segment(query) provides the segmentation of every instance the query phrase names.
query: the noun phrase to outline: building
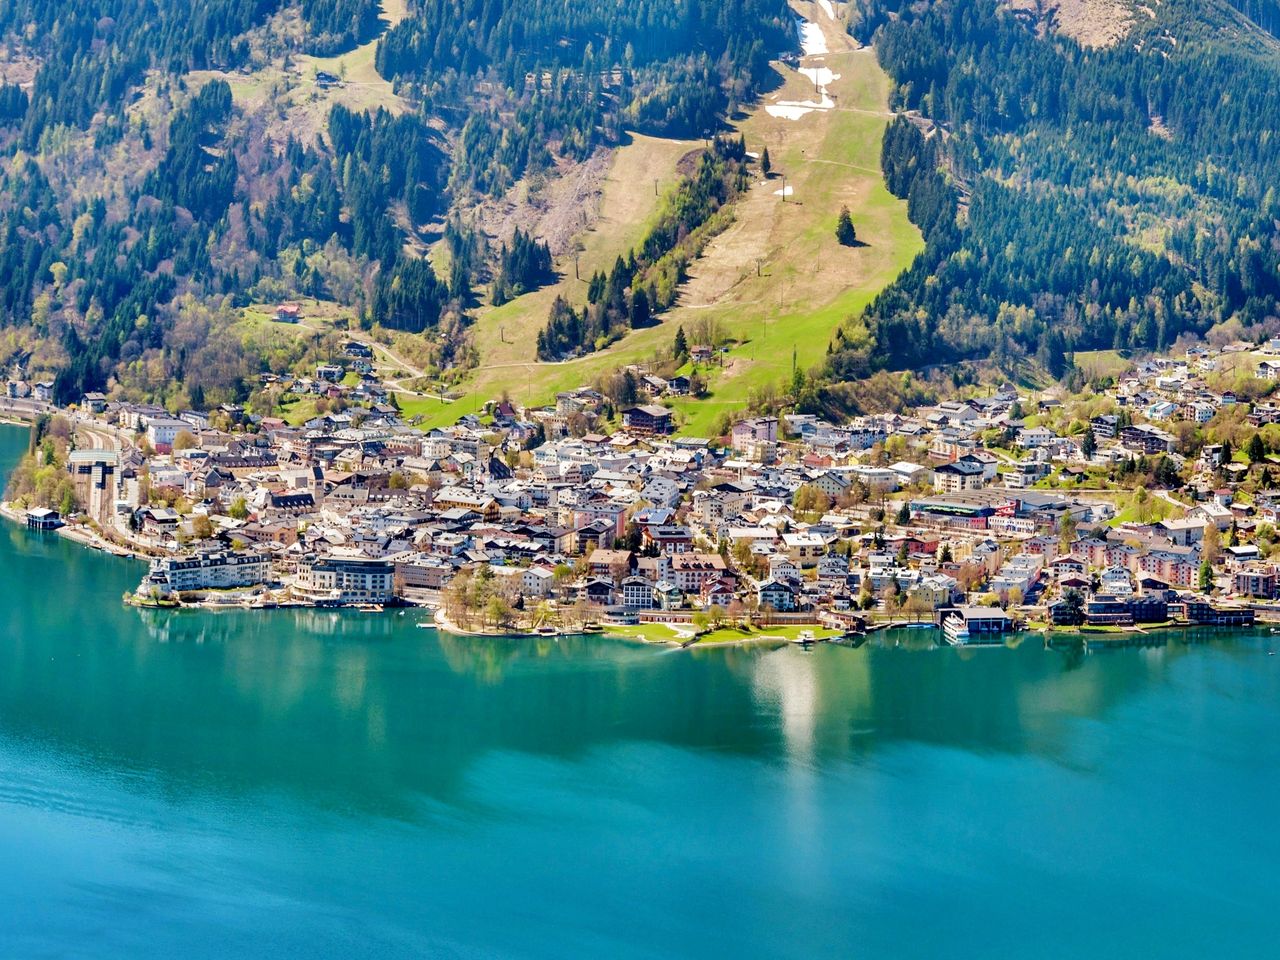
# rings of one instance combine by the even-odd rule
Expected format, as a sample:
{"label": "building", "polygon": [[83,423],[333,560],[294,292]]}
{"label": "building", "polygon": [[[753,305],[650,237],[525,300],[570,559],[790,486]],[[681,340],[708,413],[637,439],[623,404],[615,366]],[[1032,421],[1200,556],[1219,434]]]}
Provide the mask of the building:
{"label": "building", "polygon": [[997,607],[958,606],[941,611],[941,622],[945,639],[952,644],[972,644],[1003,643],[1004,635],[1015,630],[1015,622],[1004,611]]}
{"label": "building", "polygon": [[671,557],[671,578],[684,593],[695,593],[700,591],[704,583],[712,579],[719,579],[725,575],[727,568],[724,560],[719,554],[686,552],[676,554]]}
{"label": "building", "polygon": [[675,427],[673,412],[667,408],[656,404],[650,404],[632,407],[623,411],[623,427],[634,433],[645,435],[667,435],[673,432]]}
{"label": "building", "polygon": [[1217,608],[1206,600],[1192,599],[1185,602],[1186,618],[1193,623],[1209,626],[1253,626],[1255,613],[1251,608]]}
{"label": "building", "polygon": [[320,557],[310,556],[299,562],[298,592],[320,605],[375,604],[390,602],[394,593],[395,567],[391,561],[361,557]]}
{"label": "building", "polygon": [[1272,599],[1277,599],[1277,579],[1276,572],[1272,569],[1260,569],[1252,568],[1237,571],[1234,575],[1234,591],[1236,595]]}
{"label": "building", "polygon": [[1172,452],[1176,443],[1176,438],[1162,430],[1144,425],[1132,425],[1123,428],[1120,433],[1120,442],[1127,450],[1145,455]]}
{"label": "building", "polygon": [[270,562],[266,556],[254,552],[206,551],[187,556],[165,557],[153,560],[137,591],[140,596],[166,597],[176,593],[214,589],[229,589],[255,586],[266,582],[270,574]]}
{"label": "building", "polygon": [[807,532],[796,532],[782,535],[783,548],[788,558],[800,568],[808,568],[816,566],[820,558],[827,554],[827,545],[823,537]]}
{"label": "building", "polygon": [[68,455],[67,469],[71,475],[77,500],[86,514],[101,523],[114,509],[116,477],[119,466],[119,455],[113,451],[97,450],[75,450]]}
{"label": "building", "polygon": [[645,577],[636,575],[625,578],[622,582],[622,601],[624,606],[629,609],[651,609],[656,605],[654,583]]}
{"label": "building", "polygon": [[183,432],[191,430],[189,424],[180,419],[164,417],[156,417],[147,419],[146,434],[148,442],[157,453],[168,453],[172,451],[173,445],[178,435]]}
{"label": "building", "polygon": [[798,590],[785,581],[769,579],[762,582],[757,589],[758,604],[762,608],[768,607],[780,612],[788,612],[795,611],[799,606]]}
{"label": "building", "polygon": [[776,443],[778,436],[778,418],[771,416],[765,416],[740,421],[733,426],[731,433],[731,445],[734,450],[740,452],[746,452],[761,443]]}
{"label": "building", "polygon": [[59,512],[44,508],[35,508],[27,511],[26,516],[26,524],[28,529],[45,531],[57,529],[63,525]]}
{"label": "building", "polygon": [[956,493],[966,490],[980,489],[984,484],[984,471],[981,464],[965,460],[958,460],[954,462],[942,464],[934,469],[934,490],[943,493]]}
{"label": "building", "polygon": [[81,402],[81,406],[93,414],[101,414],[106,410],[107,404],[107,398],[103,394],[95,392],[91,392],[84,395]]}

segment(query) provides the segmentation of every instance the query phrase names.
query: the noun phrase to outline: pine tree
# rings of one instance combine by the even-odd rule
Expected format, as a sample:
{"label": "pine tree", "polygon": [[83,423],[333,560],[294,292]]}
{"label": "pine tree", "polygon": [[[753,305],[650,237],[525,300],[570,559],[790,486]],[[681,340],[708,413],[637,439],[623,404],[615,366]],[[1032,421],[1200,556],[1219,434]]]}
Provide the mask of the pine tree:
{"label": "pine tree", "polygon": [[1082,439],[1081,446],[1082,452],[1087,459],[1092,459],[1097,450],[1097,443],[1095,435],[1091,427],[1086,429]]}
{"label": "pine tree", "polygon": [[760,164],[762,173],[767,178],[771,172],[771,162],[769,152],[767,147],[764,147],[760,157]]}
{"label": "pine tree", "polygon": [[852,223],[850,212],[847,206],[842,206],[837,222],[835,234],[839,244],[846,246],[853,246],[857,243],[855,227]]}
{"label": "pine tree", "polygon": [[1251,463],[1258,463],[1264,461],[1267,455],[1266,447],[1259,433],[1254,433],[1249,442],[1247,449],[1247,454],[1248,458]]}
{"label": "pine tree", "polygon": [[678,326],[673,345],[673,355],[676,360],[683,362],[689,356],[689,349],[685,333],[682,326]]}

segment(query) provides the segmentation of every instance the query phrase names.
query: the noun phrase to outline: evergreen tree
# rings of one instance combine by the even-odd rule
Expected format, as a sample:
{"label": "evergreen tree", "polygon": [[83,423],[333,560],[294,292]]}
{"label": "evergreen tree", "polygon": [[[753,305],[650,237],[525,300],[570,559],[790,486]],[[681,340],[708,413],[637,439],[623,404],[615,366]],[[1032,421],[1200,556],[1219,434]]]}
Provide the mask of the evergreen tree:
{"label": "evergreen tree", "polygon": [[1260,434],[1255,432],[1252,436],[1247,447],[1247,454],[1248,458],[1251,463],[1258,463],[1264,461],[1267,455],[1266,446]]}
{"label": "evergreen tree", "polygon": [[842,245],[852,247],[857,243],[855,230],[848,207],[842,205],[837,222],[835,233],[838,242]]}
{"label": "evergreen tree", "polygon": [[760,156],[760,164],[762,173],[766,178],[770,175],[772,167],[769,152],[767,146],[764,147]]}
{"label": "evergreen tree", "polygon": [[678,362],[682,363],[688,359],[689,353],[689,349],[685,333],[682,326],[678,326],[674,339],[673,346],[673,356]]}
{"label": "evergreen tree", "polygon": [[1097,450],[1097,442],[1092,427],[1088,427],[1082,437],[1081,446],[1082,452],[1086,459],[1092,459]]}

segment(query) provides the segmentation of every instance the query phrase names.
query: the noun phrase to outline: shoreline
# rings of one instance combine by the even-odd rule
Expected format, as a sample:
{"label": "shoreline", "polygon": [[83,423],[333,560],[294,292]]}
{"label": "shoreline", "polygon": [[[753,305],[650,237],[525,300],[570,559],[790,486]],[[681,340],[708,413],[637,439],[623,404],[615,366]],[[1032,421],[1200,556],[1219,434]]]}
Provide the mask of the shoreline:
{"label": "shoreline", "polygon": [[[86,529],[78,525],[64,524],[54,529],[47,531],[83,547],[99,551],[123,559],[128,559],[146,562],[151,558],[132,548],[107,540],[91,530]],[[9,501],[2,501],[0,505],[0,517],[26,529],[26,514]]]}

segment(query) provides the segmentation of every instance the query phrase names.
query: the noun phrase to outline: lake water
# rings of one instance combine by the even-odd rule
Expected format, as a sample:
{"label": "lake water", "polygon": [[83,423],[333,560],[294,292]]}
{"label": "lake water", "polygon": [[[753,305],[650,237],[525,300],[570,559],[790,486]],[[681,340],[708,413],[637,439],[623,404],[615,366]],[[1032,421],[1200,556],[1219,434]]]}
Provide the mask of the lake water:
{"label": "lake water", "polygon": [[[1280,660],[1270,633],[1229,633],[1073,659],[1028,640],[1018,648],[967,651],[869,648],[670,650],[596,639],[520,641],[461,640],[414,628],[419,614],[138,612],[119,602],[142,568],[4,523],[0,541],[0,951],[2,957],[1038,957],[1272,956],[1280,936]],[[0,427],[0,465],[17,458],[26,434]]]}

